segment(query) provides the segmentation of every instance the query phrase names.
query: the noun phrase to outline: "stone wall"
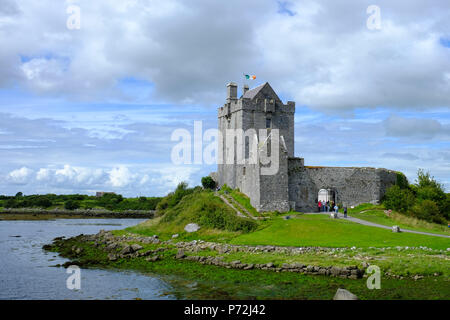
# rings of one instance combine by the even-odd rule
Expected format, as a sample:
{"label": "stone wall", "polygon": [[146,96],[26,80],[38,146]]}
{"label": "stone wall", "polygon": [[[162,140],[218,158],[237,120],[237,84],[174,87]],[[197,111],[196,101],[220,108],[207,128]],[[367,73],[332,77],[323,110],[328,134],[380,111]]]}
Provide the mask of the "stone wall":
{"label": "stone wall", "polygon": [[355,206],[362,203],[372,203],[376,204],[380,202],[387,188],[396,183],[396,172],[391,170],[371,168],[364,167],[360,168],[352,167],[307,167],[303,166],[296,161],[290,160],[289,163],[289,200],[295,202],[295,210],[305,212],[313,212],[317,211],[317,203],[318,193],[320,189],[329,189],[333,191],[335,195],[336,202],[345,206]]}

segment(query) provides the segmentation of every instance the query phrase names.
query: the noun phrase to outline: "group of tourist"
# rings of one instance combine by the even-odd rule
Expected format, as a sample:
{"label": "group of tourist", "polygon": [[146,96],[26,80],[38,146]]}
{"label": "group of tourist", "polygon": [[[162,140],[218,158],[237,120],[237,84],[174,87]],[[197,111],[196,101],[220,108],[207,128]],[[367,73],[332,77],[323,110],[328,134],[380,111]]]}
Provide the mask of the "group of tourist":
{"label": "group of tourist", "polygon": [[[328,201],[320,200],[322,201],[318,201],[318,212],[331,212],[333,209],[335,213],[337,213],[339,212],[339,208],[337,204],[336,205],[334,201]],[[345,207],[343,208],[344,212],[344,217],[347,217],[347,207]]]}

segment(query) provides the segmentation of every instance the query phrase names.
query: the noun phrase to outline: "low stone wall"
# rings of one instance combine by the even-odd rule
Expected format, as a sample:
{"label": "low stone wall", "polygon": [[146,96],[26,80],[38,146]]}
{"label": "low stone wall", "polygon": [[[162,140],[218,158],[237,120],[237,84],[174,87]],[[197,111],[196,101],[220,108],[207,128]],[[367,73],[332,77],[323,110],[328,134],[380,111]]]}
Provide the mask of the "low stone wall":
{"label": "low stone wall", "polygon": [[364,271],[355,266],[343,267],[341,268],[333,266],[324,267],[318,266],[306,265],[299,263],[288,264],[284,263],[281,267],[277,267],[271,262],[263,264],[249,264],[243,263],[239,260],[228,262],[223,261],[223,257],[205,256],[186,256],[182,250],[179,250],[177,255],[179,259],[184,259],[198,262],[202,264],[206,264],[219,266],[228,268],[248,270],[253,269],[268,270],[278,272],[293,272],[314,275],[322,275],[354,279],[362,278]]}

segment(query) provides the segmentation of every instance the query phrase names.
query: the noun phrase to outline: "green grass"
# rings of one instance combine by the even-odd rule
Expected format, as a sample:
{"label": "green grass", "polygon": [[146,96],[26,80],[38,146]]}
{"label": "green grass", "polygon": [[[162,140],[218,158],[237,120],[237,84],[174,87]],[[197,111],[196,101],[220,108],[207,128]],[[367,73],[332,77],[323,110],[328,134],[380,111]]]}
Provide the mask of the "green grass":
{"label": "green grass", "polygon": [[313,246],[336,247],[367,247],[418,246],[425,246],[436,249],[447,249],[450,245],[450,239],[430,236],[407,233],[394,233],[389,230],[361,225],[341,219],[331,219],[326,215],[302,215],[297,218],[288,220],[284,220],[280,218],[274,218],[269,221],[262,222],[264,227],[254,232],[246,234],[240,235],[230,241],[233,244],[264,245],[293,246]]}
{"label": "green grass", "polygon": [[450,230],[449,226],[432,223],[409,216],[404,215],[394,211],[388,217],[384,212],[385,208],[381,206],[377,206],[369,204],[364,204],[349,210],[349,215],[356,218],[387,226],[392,226],[396,225],[403,229],[440,234],[450,235]]}
{"label": "green grass", "polygon": [[[230,196],[243,207],[251,214],[256,217],[261,215],[261,213],[257,212],[257,210],[251,205],[250,200],[246,195],[235,189],[226,189],[228,195]],[[221,189],[218,193],[225,194],[225,190]]]}

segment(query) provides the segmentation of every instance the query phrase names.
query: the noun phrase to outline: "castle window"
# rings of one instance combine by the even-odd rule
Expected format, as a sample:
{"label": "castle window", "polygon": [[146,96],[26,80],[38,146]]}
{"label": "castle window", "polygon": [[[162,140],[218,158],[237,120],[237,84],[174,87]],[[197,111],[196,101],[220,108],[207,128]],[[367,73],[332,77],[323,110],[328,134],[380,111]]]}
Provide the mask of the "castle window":
{"label": "castle window", "polygon": [[271,128],[271,119],[270,118],[266,118],[266,128]]}
{"label": "castle window", "polygon": [[246,167],[243,167],[243,174],[245,177],[246,171]]}

